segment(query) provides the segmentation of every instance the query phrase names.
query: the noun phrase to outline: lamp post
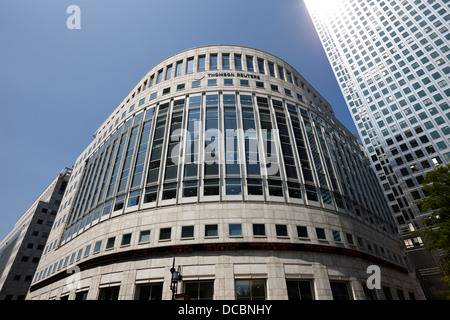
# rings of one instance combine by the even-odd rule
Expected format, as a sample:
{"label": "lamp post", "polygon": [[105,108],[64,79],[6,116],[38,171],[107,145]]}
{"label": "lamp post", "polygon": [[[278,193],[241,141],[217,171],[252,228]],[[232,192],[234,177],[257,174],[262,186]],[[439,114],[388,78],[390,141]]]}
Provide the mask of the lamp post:
{"label": "lamp post", "polygon": [[178,282],[182,280],[181,270],[181,266],[179,265],[177,271],[175,268],[175,257],[173,260],[173,265],[170,271],[172,275],[171,280],[170,288],[172,291],[172,300],[175,300],[175,295],[177,292]]}

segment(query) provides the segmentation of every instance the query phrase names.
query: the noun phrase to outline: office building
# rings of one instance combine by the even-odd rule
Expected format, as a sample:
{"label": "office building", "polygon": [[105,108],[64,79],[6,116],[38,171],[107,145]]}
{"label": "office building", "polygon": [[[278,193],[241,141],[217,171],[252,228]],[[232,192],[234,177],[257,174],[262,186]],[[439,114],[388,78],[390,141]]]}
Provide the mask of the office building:
{"label": "office building", "polygon": [[51,250],[57,243],[47,243],[48,236],[53,226],[55,226],[54,221],[71,174],[71,169],[65,168],[47,187],[19,219],[12,230],[0,244],[0,300],[24,300],[26,296],[41,256],[47,250]]}
{"label": "office building", "polygon": [[[172,265],[183,274],[177,292],[194,299],[422,299],[423,295],[414,276],[409,271],[393,219],[381,188],[355,136],[335,118],[332,107],[292,66],[274,55],[250,47],[227,45],[212,45],[182,51],[161,61],[145,75],[100,126],[91,142],[76,161],[62,208],[55,219],[66,221],[51,231],[49,241],[57,244],[42,257],[26,299],[121,299],[171,299]],[[381,290],[371,290],[366,284],[368,267],[378,265],[381,273]]]}
{"label": "office building", "polygon": [[443,290],[440,271],[442,267],[437,252],[425,253],[423,249],[423,240],[411,232],[420,229],[420,221],[430,213],[421,213],[414,201],[426,196],[420,186],[426,173],[450,161],[450,94],[449,77],[450,73],[449,26],[450,14],[448,0],[420,0],[402,1],[374,0],[366,1],[344,0],[339,1],[325,0],[305,0],[316,29],[367,153],[388,201],[409,257],[429,299],[437,298],[435,291]]}

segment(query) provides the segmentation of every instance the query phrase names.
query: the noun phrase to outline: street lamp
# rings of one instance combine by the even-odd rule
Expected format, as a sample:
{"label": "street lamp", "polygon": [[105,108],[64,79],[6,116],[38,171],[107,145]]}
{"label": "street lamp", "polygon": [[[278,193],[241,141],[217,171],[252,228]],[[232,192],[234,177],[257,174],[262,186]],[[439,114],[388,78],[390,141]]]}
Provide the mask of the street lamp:
{"label": "street lamp", "polygon": [[172,291],[172,300],[175,300],[175,295],[177,292],[178,282],[182,280],[181,270],[181,266],[179,265],[177,271],[175,268],[175,257],[173,260],[173,265],[170,271],[172,275],[171,280],[170,288]]}

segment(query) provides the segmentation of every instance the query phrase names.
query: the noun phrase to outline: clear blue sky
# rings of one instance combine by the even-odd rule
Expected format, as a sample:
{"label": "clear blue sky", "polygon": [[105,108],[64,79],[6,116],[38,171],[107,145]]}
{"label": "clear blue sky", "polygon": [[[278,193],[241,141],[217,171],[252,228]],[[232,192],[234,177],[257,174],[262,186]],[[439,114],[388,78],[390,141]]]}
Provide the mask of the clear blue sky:
{"label": "clear blue sky", "polygon": [[[70,167],[92,139],[92,134],[151,67],[168,56],[191,47],[213,44],[233,44],[249,46],[269,52],[283,59],[299,71],[332,105],[339,120],[352,132],[356,131],[339,88],[302,0],[82,0],[0,0],[0,9],[0,241],[11,231],[15,223],[44,189],[65,166]],[[70,30],[66,27],[67,7],[74,4],[81,8],[81,30]]]}

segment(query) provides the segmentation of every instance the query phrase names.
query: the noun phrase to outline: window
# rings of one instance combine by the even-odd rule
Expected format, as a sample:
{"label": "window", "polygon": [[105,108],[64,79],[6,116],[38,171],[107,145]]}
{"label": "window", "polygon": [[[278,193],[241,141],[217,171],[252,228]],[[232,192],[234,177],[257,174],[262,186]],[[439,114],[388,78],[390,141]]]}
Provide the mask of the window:
{"label": "window", "polygon": [[193,238],[194,236],[194,226],[183,226],[182,229],[181,234],[181,238]]}
{"label": "window", "polygon": [[130,207],[138,205],[140,197],[140,191],[142,190],[137,190],[130,192],[130,193],[128,201],[127,207]]}
{"label": "window", "polygon": [[144,230],[146,231],[141,231],[139,237],[139,243],[143,243],[151,241],[150,240],[150,230]]}
{"label": "window", "polygon": [[200,87],[201,85],[201,81],[199,80],[195,81],[193,81],[192,84],[192,88]]}
{"label": "window", "polygon": [[245,79],[241,79],[240,81],[240,85],[243,86],[249,86],[249,80]]}
{"label": "window", "polygon": [[236,55],[235,53],[234,57],[235,69],[238,70],[242,70],[242,62],[241,55]]}
{"label": "window", "polygon": [[186,295],[192,300],[211,300],[213,299],[214,289],[214,282],[212,281],[200,281],[198,282],[186,282],[185,285],[185,295]]}
{"label": "window", "polygon": [[286,285],[287,283],[288,299],[291,300],[313,300],[313,296],[311,282],[312,281],[306,280],[295,281],[291,280],[287,280]]}
{"label": "window", "polygon": [[230,68],[230,61],[229,56],[230,58],[229,54],[222,54],[222,69],[229,70]]}
{"label": "window", "polygon": [[98,300],[118,300],[119,290],[120,290],[120,286],[112,286],[114,287],[101,288],[99,293]]}
{"label": "window", "polygon": [[286,225],[278,225],[277,223],[276,228],[276,233],[278,237],[286,237],[288,236],[287,227]]}
{"label": "window", "polygon": [[186,74],[190,74],[193,73],[194,63],[194,58],[189,58],[187,59]]}
{"label": "window", "polygon": [[208,79],[208,86],[213,86],[217,85],[217,79]]}
{"label": "window", "polygon": [[239,195],[242,193],[241,184],[241,180],[238,178],[226,178],[226,194],[229,195]]}
{"label": "window", "polygon": [[249,56],[246,56],[247,71],[253,72],[254,70],[253,61],[253,57]]}
{"label": "window", "polygon": [[176,63],[175,77],[178,77],[182,75],[183,61],[180,61]]}
{"label": "window", "polygon": [[132,234],[130,233],[128,234],[124,234],[122,237],[121,246],[123,246],[130,245],[131,239]]}
{"label": "window", "polygon": [[[115,237],[112,237],[107,239],[106,248],[104,249],[110,249],[114,247],[115,241]],[[95,250],[94,251],[95,253]]]}
{"label": "window", "polygon": [[330,281],[330,285],[333,297],[333,300],[351,300],[347,284],[346,282],[340,282]]}
{"label": "window", "polygon": [[265,60],[259,59],[257,60],[258,64],[258,72],[261,74],[265,74],[264,61]]}
{"label": "window", "polygon": [[205,225],[205,237],[217,237],[218,235],[218,225],[216,224],[212,225]]}
{"label": "window", "polygon": [[99,252],[101,247],[102,241],[100,241],[102,240],[98,241],[95,243],[93,253],[95,253]]}
{"label": "window", "polygon": [[201,71],[205,71],[205,61],[206,57],[204,56],[199,56],[198,59],[198,69],[199,73]]}
{"label": "window", "polygon": [[162,298],[163,284],[157,284],[141,285],[137,286],[135,300],[161,300]]}
{"label": "window", "polygon": [[217,68],[217,54],[211,54],[210,57],[210,65],[209,69],[212,70],[217,70],[218,66]]}
{"label": "window", "polygon": [[334,241],[340,242],[342,241],[341,237],[340,232],[336,230],[332,230],[333,237]]}
{"label": "window", "polygon": [[236,300],[265,300],[265,280],[258,280],[255,279],[251,280],[236,280],[235,286],[236,294]]}
{"label": "window", "polygon": [[159,240],[170,240],[171,234],[171,228],[163,228],[161,229],[160,230],[160,235]]}
{"label": "window", "polygon": [[265,225],[263,224],[253,224],[253,235],[256,236],[266,236],[265,227]]}
{"label": "window", "polygon": [[84,290],[86,291],[76,292],[75,299],[76,300],[87,300],[88,290]]}
{"label": "window", "polygon": [[307,227],[305,226],[297,226],[297,229],[298,237],[307,238],[308,238],[308,234]]}
{"label": "window", "polygon": [[315,228],[317,237],[320,240],[326,240],[325,230],[322,228]]}
{"label": "window", "polygon": [[167,65],[165,80],[170,80],[172,75],[172,69],[173,69],[172,65],[169,65],[168,67]]}
{"label": "window", "polygon": [[229,224],[229,236],[242,236],[242,228],[241,224]]}

